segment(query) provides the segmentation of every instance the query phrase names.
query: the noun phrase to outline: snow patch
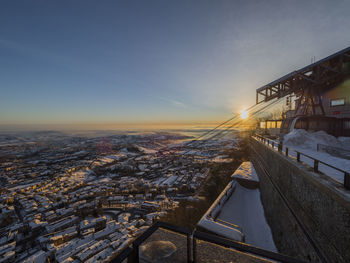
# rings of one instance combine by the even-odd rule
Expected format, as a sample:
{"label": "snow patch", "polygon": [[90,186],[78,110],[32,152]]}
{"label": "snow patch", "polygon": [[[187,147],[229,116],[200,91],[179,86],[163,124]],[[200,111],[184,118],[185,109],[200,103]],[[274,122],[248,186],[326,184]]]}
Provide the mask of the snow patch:
{"label": "snow patch", "polygon": [[44,263],[46,262],[47,254],[47,253],[42,250],[39,251],[26,259],[22,262],[26,263]]}
{"label": "snow patch", "polygon": [[227,201],[223,207],[217,219],[218,221],[239,226],[242,233],[244,234],[246,243],[272,251],[277,252],[273,239],[271,230],[265,219],[264,210],[261,202],[259,189],[248,189],[238,184],[234,193]]}
{"label": "snow patch", "polygon": [[[289,155],[296,157],[295,150],[308,155],[316,159],[345,171],[350,171],[350,160],[345,159],[333,156],[327,153],[317,151],[317,144],[322,144],[345,149],[350,142],[350,138],[344,137],[337,138],[322,131],[312,133],[301,129],[297,129],[284,136],[284,145],[290,147],[289,151]],[[344,173],[336,170],[324,164],[320,163],[319,166],[319,171],[329,176],[335,180],[342,184],[344,179]],[[309,158],[305,156],[301,155],[300,160],[304,163],[312,167],[313,167],[314,163],[313,159]]]}
{"label": "snow patch", "polygon": [[147,154],[153,154],[157,153],[157,150],[151,149],[137,145],[136,146],[139,150],[140,151]]}
{"label": "snow patch", "polygon": [[237,229],[233,227],[229,227],[225,225],[218,222],[215,222],[213,219],[209,218],[204,218],[200,221],[199,226],[201,227],[217,234],[224,237],[242,242],[244,242],[244,235]]}
{"label": "snow patch", "polygon": [[343,148],[343,146],[342,142],[335,137],[331,135],[330,135],[323,131],[311,132],[307,132],[306,130],[300,129],[294,129],[294,130],[284,136],[284,145],[293,146],[311,150],[317,150],[317,144],[320,144],[333,146],[341,148]]}
{"label": "snow patch", "polygon": [[243,162],[240,166],[232,175],[233,178],[238,178],[259,182],[259,179],[257,174],[251,162]]}

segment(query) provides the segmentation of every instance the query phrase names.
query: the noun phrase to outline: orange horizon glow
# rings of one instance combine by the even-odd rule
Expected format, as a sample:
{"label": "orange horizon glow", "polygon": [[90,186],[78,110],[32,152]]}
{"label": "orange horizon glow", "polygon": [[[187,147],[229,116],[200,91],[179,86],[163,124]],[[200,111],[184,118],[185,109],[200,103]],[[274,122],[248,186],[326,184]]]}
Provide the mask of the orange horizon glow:
{"label": "orange horizon glow", "polygon": [[54,130],[125,130],[129,129],[142,130],[180,129],[184,129],[188,128],[195,129],[211,128],[218,125],[224,120],[219,121],[193,122],[140,122],[136,123],[132,122],[105,123],[65,123],[58,124],[54,123],[24,124],[0,124],[0,132],[3,128],[3,130],[15,129],[22,130],[47,130],[45,129]]}

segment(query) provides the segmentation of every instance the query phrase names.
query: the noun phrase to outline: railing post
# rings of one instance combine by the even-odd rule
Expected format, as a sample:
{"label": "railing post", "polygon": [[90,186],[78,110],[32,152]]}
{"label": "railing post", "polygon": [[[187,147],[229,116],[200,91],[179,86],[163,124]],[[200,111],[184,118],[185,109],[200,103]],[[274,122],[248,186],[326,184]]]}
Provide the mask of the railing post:
{"label": "railing post", "polygon": [[283,143],[281,141],[278,145],[278,151],[281,152],[282,152],[283,147]]}
{"label": "railing post", "polygon": [[187,235],[187,261],[188,263],[192,263],[192,244],[191,240],[192,241],[191,235],[189,232]]}
{"label": "railing post", "polygon": [[344,172],[344,186],[345,188],[350,190],[350,174],[348,172]]}
{"label": "railing post", "polygon": [[196,239],[193,235],[192,243],[192,247],[193,259],[193,263],[196,263],[197,261],[197,248]]}
{"label": "railing post", "polygon": [[132,253],[128,256],[127,261],[127,263],[139,263],[139,246],[135,246],[133,243],[133,249]]}
{"label": "railing post", "polygon": [[318,172],[319,161],[315,159],[314,160],[314,172]]}
{"label": "railing post", "polygon": [[297,152],[297,161],[300,162],[300,152]]}
{"label": "railing post", "polygon": [[289,151],[288,147],[286,147],[285,155],[288,157],[288,151]]}

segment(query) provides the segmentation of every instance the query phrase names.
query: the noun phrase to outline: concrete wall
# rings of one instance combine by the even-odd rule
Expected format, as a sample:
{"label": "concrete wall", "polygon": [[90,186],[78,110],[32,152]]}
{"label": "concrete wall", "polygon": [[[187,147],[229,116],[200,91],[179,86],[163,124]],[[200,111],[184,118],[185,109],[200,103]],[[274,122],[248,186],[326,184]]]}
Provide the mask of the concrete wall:
{"label": "concrete wall", "polygon": [[[318,257],[317,248],[326,259],[325,262],[350,262],[350,191],[347,191],[341,186],[332,181],[325,176],[314,173],[304,166],[284,156],[280,153],[274,151],[255,139],[251,139],[250,145],[252,149],[252,161],[259,176],[262,200],[267,220],[271,228],[275,242],[279,252],[313,262],[322,262],[321,257]],[[289,206],[303,224],[305,228],[315,242],[317,249],[313,247],[295,218],[273,185],[271,179],[285,198]]]}

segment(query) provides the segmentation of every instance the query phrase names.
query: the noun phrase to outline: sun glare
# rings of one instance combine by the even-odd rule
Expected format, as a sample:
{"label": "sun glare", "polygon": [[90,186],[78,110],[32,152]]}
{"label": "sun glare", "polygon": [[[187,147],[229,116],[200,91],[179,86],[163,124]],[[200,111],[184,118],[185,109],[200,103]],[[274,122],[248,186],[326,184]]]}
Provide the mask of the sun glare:
{"label": "sun glare", "polygon": [[245,110],[241,110],[240,113],[240,118],[243,119],[247,119],[249,115],[247,111]]}

